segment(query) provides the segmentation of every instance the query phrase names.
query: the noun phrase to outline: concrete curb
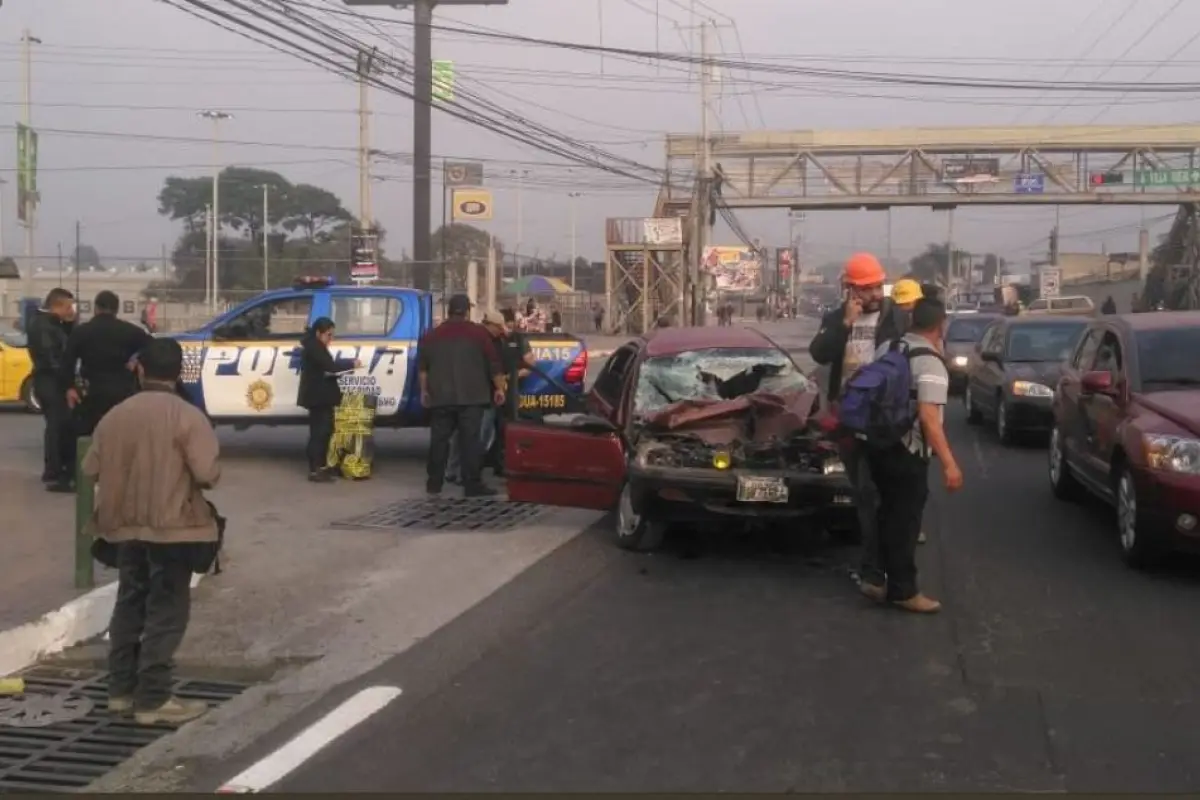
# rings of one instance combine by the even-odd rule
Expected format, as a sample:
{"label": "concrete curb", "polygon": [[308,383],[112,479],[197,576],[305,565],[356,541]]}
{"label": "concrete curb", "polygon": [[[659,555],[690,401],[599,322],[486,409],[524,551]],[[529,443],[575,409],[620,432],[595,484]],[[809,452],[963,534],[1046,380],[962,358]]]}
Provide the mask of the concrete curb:
{"label": "concrete curb", "polygon": [[[116,597],[117,582],[113,581],[74,599],[34,621],[0,632],[0,676],[7,676],[29,667],[47,656],[54,655],[81,642],[106,634]],[[191,584],[194,589],[204,576],[193,575]]]}

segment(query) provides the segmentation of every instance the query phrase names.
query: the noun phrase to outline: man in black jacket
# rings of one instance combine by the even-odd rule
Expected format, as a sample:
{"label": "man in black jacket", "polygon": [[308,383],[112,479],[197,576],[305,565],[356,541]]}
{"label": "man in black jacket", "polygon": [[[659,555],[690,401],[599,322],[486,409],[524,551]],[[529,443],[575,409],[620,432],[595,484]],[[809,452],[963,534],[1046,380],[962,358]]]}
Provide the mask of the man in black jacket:
{"label": "man in black jacket", "polygon": [[32,316],[27,326],[28,347],[33,366],[33,390],[44,417],[44,466],[42,478],[49,491],[71,493],[75,458],[75,440],[70,411],[67,401],[67,389],[74,385],[74,372],[67,375],[64,369],[64,356],[74,317],[74,296],[67,289],[55,288],[48,293],[43,307]]}
{"label": "man in black jacket", "polygon": [[62,376],[74,375],[77,366],[86,385],[86,392],[82,399],[73,385],[68,384],[67,401],[71,408],[78,406],[79,435],[89,435],[108,411],[137,392],[139,387],[132,363],[134,358],[154,338],[141,327],[116,317],[121,303],[115,293],[106,290],[98,293],[94,301],[95,315],[91,320],[76,327],[68,340],[62,364]]}
{"label": "man in black jacket", "polygon": [[[874,360],[876,351],[881,344],[902,337],[907,326],[907,313],[884,296],[885,270],[873,255],[859,252],[848,260],[843,277],[845,301],[823,317],[820,328],[810,345],[810,355],[817,364],[828,368],[826,392],[831,403],[839,397],[844,383],[857,368]],[[859,457],[855,441],[849,440],[841,443],[841,457],[849,480],[855,491],[856,510],[864,548],[859,575],[874,575],[882,571],[877,559],[879,493],[871,477],[866,459]]]}

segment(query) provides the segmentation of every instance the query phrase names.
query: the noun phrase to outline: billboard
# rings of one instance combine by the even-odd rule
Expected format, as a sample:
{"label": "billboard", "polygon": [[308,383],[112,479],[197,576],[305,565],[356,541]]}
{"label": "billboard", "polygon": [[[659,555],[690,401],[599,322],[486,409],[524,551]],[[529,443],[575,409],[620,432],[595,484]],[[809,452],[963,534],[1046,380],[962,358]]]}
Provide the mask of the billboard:
{"label": "billboard", "polygon": [[479,189],[465,189],[457,188],[452,190],[452,220],[457,221],[486,221],[492,219],[492,196],[490,191]]}
{"label": "billboard", "polygon": [[790,282],[792,273],[794,266],[794,253],[792,248],[777,248],[776,255],[776,263],[778,280],[781,285]]}
{"label": "billboard", "polygon": [[716,289],[724,291],[753,291],[759,289],[762,284],[763,267],[761,252],[747,246],[707,246],[704,251],[703,271],[713,276]]}
{"label": "billboard", "polygon": [[992,183],[999,181],[1000,167],[1000,158],[948,158],[942,160],[942,182],[949,184]]}

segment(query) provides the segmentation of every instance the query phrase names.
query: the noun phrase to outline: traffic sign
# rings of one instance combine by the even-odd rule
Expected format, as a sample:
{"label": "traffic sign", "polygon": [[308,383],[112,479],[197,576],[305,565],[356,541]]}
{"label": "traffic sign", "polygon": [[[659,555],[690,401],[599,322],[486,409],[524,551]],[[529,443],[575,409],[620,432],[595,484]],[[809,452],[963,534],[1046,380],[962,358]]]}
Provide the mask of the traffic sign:
{"label": "traffic sign", "polygon": [[1174,187],[1200,184],[1200,169],[1168,169],[1166,170],[1139,170],[1134,172],[1134,185],[1139,186],[1170,186]]}
{"label": "traffic sign", "polygon": [[1014,183],[1014,187],[1015,193],[1043,193],[1045,188],[1045,175],[1041,173],[1019,173],[1015,176]]}
{"label": "traffic sign", "polygon": [[1061,269],[1056,267],[1043,267],[1040,272],[1040,296],[1043,298],[1054,298],[1059,296],[1060,290]]}

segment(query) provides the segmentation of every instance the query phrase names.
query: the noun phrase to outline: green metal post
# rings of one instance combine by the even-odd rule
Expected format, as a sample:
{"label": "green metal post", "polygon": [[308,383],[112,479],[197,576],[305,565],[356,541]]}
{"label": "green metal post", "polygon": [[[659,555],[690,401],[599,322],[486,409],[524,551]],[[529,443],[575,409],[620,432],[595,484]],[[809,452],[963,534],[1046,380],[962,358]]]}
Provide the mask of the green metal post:
{"label": "green metal post", "polygon": [[90,437],[79,437],[75,469],[76,479],[75,545],[74,584],[76,589],[89,589],[95,586],[94,566],[91,549],[92,539],[87,530],[87,526],[93,515],[94,503],[94,482],[83,474],[82,463],[91,443]]}

